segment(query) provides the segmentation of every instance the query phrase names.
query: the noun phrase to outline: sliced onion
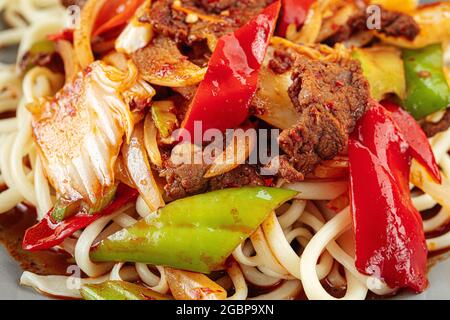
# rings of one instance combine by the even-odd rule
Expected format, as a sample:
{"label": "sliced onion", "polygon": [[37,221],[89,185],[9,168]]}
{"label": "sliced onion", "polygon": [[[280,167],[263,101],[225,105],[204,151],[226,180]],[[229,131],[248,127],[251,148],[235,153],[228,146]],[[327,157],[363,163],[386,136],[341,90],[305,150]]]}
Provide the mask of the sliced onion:
{"label": "sliced onion", "polygon": [[171,87],[184,87],[198,84],[203,78],[206,72],[207,68],[201,68],[189,61],[187,57],[181,54],[175,42],[168,38],[162,37],[158,37],[153,39],[152,43],[145,48],[136,52],[132,55],[133,59],[139,70],[144,80],[156,85]]}
{"label": "sliced onion", "polygon": [[287,31],[286,38],[293,42],[311,44],[316,42],[318,38],[322,25],[325,10],[334,2],[331,0],[318,0],[312,4],[308,12],[305,23],[298,33],[295,25],[289,25]]}
{"label": "sliced onion", "polygon": [[260,72],[258,79],[258,89],[252,103],[254,105],[259,109],[265,111],[261,114],[256,115],[261,119],[277,128],[286,129],[293,127],[295,125],[298,118],[298,114],[289,96],[287,89],[292,85],[291,72],[286,72],[282,74],[276,74],[268,66],[269,62],[273,57],[274,48],[272,45],[269,49]]}
{"label": "sliced onion", "polygon": [[348,190],[348,182],[346,181],[306,181],[294,183],[284,185],[283,188],[290,189],[299,192],[297,199],[310,200],[332,200],[336,198]]}
{"label": "sliced onion", "polygon": [[336,213],[340,212],[350,205],[349,201],[349,197],[347,193],[345,193],[332,200],[328,203],[326,207]]}
{"label": "sliced onion", "polygon": [[80,70],[80,67],[72,45],[69,41],[61,40],[56,43],[56,49],[60,55],[63,61],[65,73],[66,83],[72,81],[73,79]]}
{"label": "sliced onion", "polygon": [[342,159],[338,158],[333,160],[327,160],[322,162],[315,168],[314,173],[314,177],[322,179],[335,179],[344,178],[348,176],[348,159]]}
{"label": "sliced onion", "polygon": [[164,206],[164,201],[155,179],[154,179],[150,165],[148,161],[144,143],[144,133],[143,124],[141,123],[135,127],[129,143],[123,143],[122,152],[124,159],[124,163],[131,179],[134,183],[151,211],[154,211],[163,206]]}
{"label": "sliced onion", "polygon": [[158,167],[162,167],[162,160],[160,152],[157,141],[157,129],[153,121],[150,111],[145,118],[144,127],[144,141],[146,150],[151,162]]}
{"label": "sliced onion", "polygon": [[429,174],[426,169],[417,162],[418,161],[413,160],[412,164],[411,169],[410,179],[413,184],[429,195],[437,202],[449,212],[450,212],[450,182],[447,178],[443,176],[442,183],[438,184]]}
{"label": "sliced onion", "polygon": [[115,43],[115,49],[119,52],[130,54],[134,52],[147,46],[153,37],[153,32],[152,25],[149,23],[141,22],[138,18],[143,16],[150,10],[151,4],[151,0],[146,0],[138,9],[132,19],[125,28],[117,39]]}
{"label": "sliced onion", "polygon": [[350,18],[359,11],[355,3],[351,2],[345,2],[341,7],[337,8],[329,18],[325,18],[322,24],[319,35],[317,37],[317,42],[321,42],[336,33],[336,29],[337,31],[340,26],[345,26]]}
{"label": "sliced onion", "polygon": [[203,274],[196,273],[172,269],[170,268],[165,268],[168,283],[172,294],[176,300],[224,300],[227,298],[227,294],[226,290]]}
{"label": "sliced onion", "polygon": [[75,29],[74,36],[74,44],[75,52],[77,56],[82,69],[86,68],[90,64],[94,61],[94,56],[92,51],[91,42],[91,36],[96,20],[96,18],[101,9],[106,2],[106,0],[88,0],[84,6],[81,14],[79,26]]}
{"label": "sliced onion", "polygon": [[247,159],[255,148],[257,139],[255,130],[248,130],[246,131],[237,129],[234,132],[231,143],[229,143],[223,153],[216,157],[206,173],[204,177],[209,178],[215,177],[231,171],[236,168],[240,165],[244,164]]}
{"label": "sliced onion", "polygon": [[444,68],[444,73],[446,77],[449,86],[450,88],[450,39],[446,40],[448,41],[443,42],[443,48]]}

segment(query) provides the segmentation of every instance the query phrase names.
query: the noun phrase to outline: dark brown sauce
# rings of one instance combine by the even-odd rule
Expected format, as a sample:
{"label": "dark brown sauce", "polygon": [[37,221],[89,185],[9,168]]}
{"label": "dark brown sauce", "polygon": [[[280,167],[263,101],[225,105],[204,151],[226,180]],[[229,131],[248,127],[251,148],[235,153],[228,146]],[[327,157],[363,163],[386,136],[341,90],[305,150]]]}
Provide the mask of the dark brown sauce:
{"label": "dark brown sauce", "polygon": [[0,215],[0,241],[8,252],[10,256],[14,258],[19,264],[23,270],[29,271],[41,275],[67,275],[67,270],[70,265],[74,263],[72,259],[68,254],[61,251],[50,250],[35,252],[30,252],[22,249],[22,244],[23,236],[26,230],[36,223],[36,213],[34,209],[22,205],[7,213]]}

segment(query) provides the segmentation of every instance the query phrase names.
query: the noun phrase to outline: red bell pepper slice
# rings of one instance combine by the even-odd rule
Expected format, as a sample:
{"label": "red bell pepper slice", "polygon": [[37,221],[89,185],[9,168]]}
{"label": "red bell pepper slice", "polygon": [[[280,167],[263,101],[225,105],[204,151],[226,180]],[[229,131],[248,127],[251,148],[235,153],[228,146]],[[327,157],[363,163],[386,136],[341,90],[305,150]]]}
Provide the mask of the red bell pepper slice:
{"label": "red bell pepper slice", "polygon": [[433,152],[426,135],[418,123],[409,113],[399,106],[392,102],[386,100],[381,102],[384,107],[391,112],[391,116],[401,130],[404,137],[411,148],[412,155],[420,164],[424,166],[435,180],[439,183],[442,181],[439,167],[436,162]]}
{"label": "red bell pepper slice", "polygon": [[282,6],[279,23],[278,27],[277,32],[281,37],[285,37],[287,29],[290,24],[294,24],[297,28],[303,25],[306,19],[308,11],[315,0],[282,0]]}
{"label": "red bell pepper slice", "polygon": [[356,267],[362,273],[374,276],[385,281],[390,288],[403,288],[408,287],[417,292],[423,291],[428,283],[426,275],[427,257],[427,250],[421,216],[412,204],[409,187],[409,177],[411,161],[413,152],[390,113],[379,104],[375,104],[363,117],[359,122],[349,141],[350,181],[350,194],[356,244]]}
{"label": "red bell pepper slice", "polygon": [[276,1],[265,9],[257,16],[232,34],[226,35],[219,40],[216,48],[209,62],[208,69],[204,79],[200,84],[183,123],[181,127],[194,136],[194,121],[202,122],[202,134],[209,129],[218,129],[222,131],[237,127],[247,119],[249,105],[256,92],[259,72],[267,50],[270,38],[274,30],[280,8],[280,1]]}
{"label": "red bell pepper slice", "polygon": [[70,217],[58,223],[54,221],[49,213],[37,224],[27,230],[24,237],[22,246],[24,250],[35,251],[49,249],[60,244],[68,237],[77,231],[86,227],[100,218],[112,214],[122,207],[131,202],[136,201],[138,194],[137,190],[129,188],[124,185],[119,185],[115,199],[112,203],[99,212],[94,214],[80,213]]}
{"label": "red bell pepper slice", "polygon": [[136,11],[142,4],[145,0],[108,0],[104,5],[100,11],[98,15],[92,36],[95,37],[117,28],[121,28],[125,26],[128,21],[132,18]]}
{"label": "red bell pepper slice", "polygon": [[47,36],[47,39],[51,41],[56,42],[60,40],[65,40],[70,42],[73,43],[74,37],[74,30],[72,29],[64,29],[60,32],[55,34],[51,34]]}

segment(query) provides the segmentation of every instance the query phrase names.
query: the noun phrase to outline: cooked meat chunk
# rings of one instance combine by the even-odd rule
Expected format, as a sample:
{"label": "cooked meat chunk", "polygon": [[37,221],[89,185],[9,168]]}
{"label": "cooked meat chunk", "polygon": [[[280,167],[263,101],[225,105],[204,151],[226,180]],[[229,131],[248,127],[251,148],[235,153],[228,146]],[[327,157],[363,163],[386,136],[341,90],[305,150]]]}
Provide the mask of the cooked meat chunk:
{"label": "cooked meat chunk", "polygon": [[435,123],[428,122],[424,121],[422,124],[422,127],[424,131],[428,137],[432,137],[441,132],[445,131],[450,128],[450,109],[447,109],[443,117],[439,122]]}
{"label": "cooked meat chunk", "polygon": [[290,156],[295,169],[304,175],[311,172],[320,161],[334,158],[337,154],[345,149],[348,134],[345,126],[330,112],[320,105],[315,105],[306,109],[302,114],[299,121],[295,127],[282,132],[279,139],[280,147],[286,154]]}
{"label": "cooked meat chunk", "polygon": [[262,186],[265,184],[263,179],[258,173],[256,168],[252,166],[248,165],[242,165],[237,168],[221,176],[215,177],[210,180],[210,190],[218,190],[228,188],[247,186]]}
{"label": "cooked meat chunk", "polygon": [[55,52],[36,53],[26,52],[20,61],[19,66],[20,70],[25,71],[29,68],[33,66],[45,67],[56,73],[64,73],[64,65],[62,60],[59,54]]}
{"label": "cooked meat chunk", "polygon": [[88,0],[63,0],[61,1],[63,5],[63,6],[68,7],[73,6],[71,5],[76,5],[82,7],[84,6],[87,1]]}
{"label": "cooked meat chunk", "polygon": [[[384,34],[387,36],[402,37],[412,41],[419,34],[420,30],[419,26],[412,17],[404,13],[387,10],[381,6],[381,22],[379,32]],[[367,22],[371,14],[363,10],[351,17],[348,21],[346,25],[339,27],[337,31],[333,36],[326,40],[326,43],[333,44],[346,41],[354,35],[368,30]]]}
{"label": "cooked meat chunk", "polygon": [[412,17],[408,15],[403,13],[390,11],[388,10],[382,9],[381,20],[381,32],[388,36],[399,37],[403,37],[407,39],[412,41],[419,34],[420,30],[419,26]]}
{"label": "cooked meat chunk", "polygon": [[294,59],[291,54],[285,51],[281,50],[275,50],[273,56],[273,57],[269,62],[269,67],[274,73],[278,74],[282,74],[292,69],[294,63]]}
{"label": "cooked meat chunk", "polygon": [[292,163],[290,163],[290,159],[287,155],[283,155],[279,157],[279,164],[278,175],[283,178],[286,182],[295,182],[304,180],[304,175],[294,168]]}
{"label": "cooked meat chunk", "polygon": [[172,5],[173,1],[167,0],[162,1],[155,1],[153,4],[149,14],[142,17],[139,19],[143,22],[149,22],[153,27],[156,32],[167,37],[170,37],[175,40],[185,42],[188,40],[189,29],[188,25],[185,21],[186,15],[182,12],[172,9]]}
{"label": "cooked meat chunk", "polygon": [[[151,10],[145,16],[141,17],[140,21],[151,23],[157,33],[170,37],[174,40],[181,43],[188,44],[201,40],[206,39],[208,35],[212,35],[217,38],[235,30],[244,24],[257,14],[264,8],[274,0],[246,0],[242,1],[232,0],[220,0],[216,1],[202,0],[181,0],[181,7],[186,10],[181,10],[173,7],[174,0],[161,0],[153,2]],[[202,15],[197,21],[188,23],[186,20],[187,16],[186,9],[192,12],[197,12]]]}
{"label": "cooked meat chunk", "polygon": [[[218,14],[236,5],[239,1],[237,0],[217,0],[213,1],[209,0],[195,0],[192,2],[200,4],[207,12]],[[244,2],[246,1],[241,1]]]}
{"label": "cooked meat chunk", "polygon": [[348,140],[348,134],[352,132],[356,122],[366,110],[370,94],[368,81],[364,78],[359,63],[353,60],[343,59],[337,63],[312,60],[302,56],[297,58],[292,77],[293,83],[289,89],[289,94],[293,103],[299,114],[297,124],[292,128],[282,131],[279,140],[280,147],[290,159],[283,159],[302,175],[293,175],[288,165],[283,166],[280,175],[290,180],[297,179],[311,172],[320,161],[334,158],[338,154],[345,150]]}
{"label": "cooked meat chunk", "polygon": [[208,184],[208,180],[203,177],[207,170],[207,166],[202,164],[186,164],[176,165],[170,160],[165,163],[165,168],[162,172],[161,176],[165,178],[167,183],[164,188],[167,195],[172,199],[180,199],[192,195],[201,193],[207,190]]}
{"label": "cooked meat chunk", "polygon": [[186,163],[176,164],[170,159],[164,162],[164,169],[160,171],[160,176],[166,179],[166,184],[164,188],[167,196],[174,200],[201,193],[210,190],[218,190],[228,188],[246,186],[259,186],[264,185],[264,180],[258,173],[255,167],[248,165],[242,165],[231,171],[219,176],[210,179],[204,178],[208,168],[207,164],[196,164]]}
{"label": "cooked meat chunk", "polygon": [[303,56],[297,58],[293,75],[292,74],[293,83],[289,89],[289,94],[294,105],[298,112],[303,112],[313,106],[319,106],[338,119],[341,124],[346,128],[345,132],[351,132],[357,119],[361,117],[365,110],[369,96],[369,84],[363,75],[359,62],[349,59],[342,59],[338,62],[328,62],[312,60]]}

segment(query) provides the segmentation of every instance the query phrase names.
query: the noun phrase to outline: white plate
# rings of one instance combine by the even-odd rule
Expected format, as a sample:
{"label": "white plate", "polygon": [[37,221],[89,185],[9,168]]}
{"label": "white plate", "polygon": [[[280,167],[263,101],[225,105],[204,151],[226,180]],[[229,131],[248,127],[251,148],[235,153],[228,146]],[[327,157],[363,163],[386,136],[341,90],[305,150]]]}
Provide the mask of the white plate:
{"label": "white plate", "polygon": [[[49,298],[41,295],[29,288],[24,288],[19,285],[19,281],[22,271],[17,263],[12,259],[0,244],[0,300],[44,300]],[[422,300],[429,299],[450,299],[450,258],[432,267],[429,273],[430,286],[425,292],[419,295],[405,294],[395,297],[395,299],[418,299]],[[0,60],[2,60],[5,56],[4,52],[0,52]],[[425,0],[424,2],[434,2],[431,0]]]}

